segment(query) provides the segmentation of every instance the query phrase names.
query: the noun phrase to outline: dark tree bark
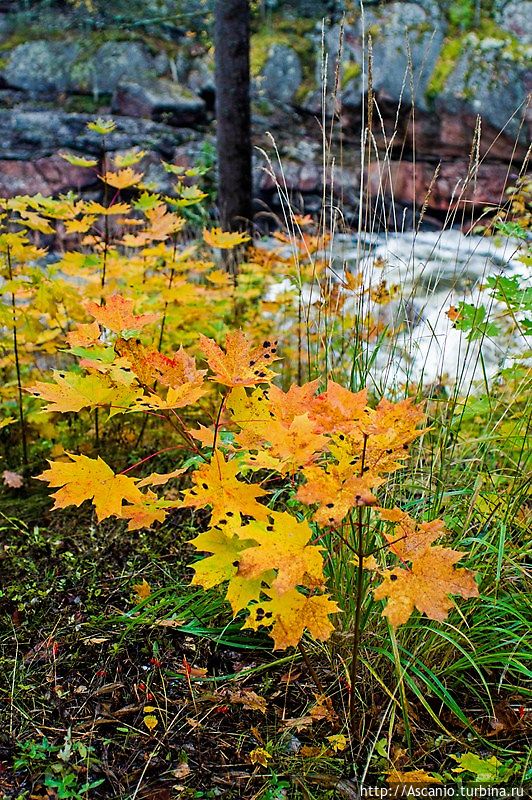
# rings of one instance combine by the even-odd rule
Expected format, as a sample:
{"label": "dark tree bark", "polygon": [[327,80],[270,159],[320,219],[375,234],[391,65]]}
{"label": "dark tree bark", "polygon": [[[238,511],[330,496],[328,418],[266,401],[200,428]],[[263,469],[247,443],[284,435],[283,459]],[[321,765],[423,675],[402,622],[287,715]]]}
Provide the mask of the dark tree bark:
{"label": "dark tree bark", "polygon": [[252,192],[250,104],[249,30],[250,18],[249,0],[216,0],[215,13],[216,114],[217,122],[218,188],[218,204],[221,224],[224,230],[242,230],[248,228],[252,213]]}

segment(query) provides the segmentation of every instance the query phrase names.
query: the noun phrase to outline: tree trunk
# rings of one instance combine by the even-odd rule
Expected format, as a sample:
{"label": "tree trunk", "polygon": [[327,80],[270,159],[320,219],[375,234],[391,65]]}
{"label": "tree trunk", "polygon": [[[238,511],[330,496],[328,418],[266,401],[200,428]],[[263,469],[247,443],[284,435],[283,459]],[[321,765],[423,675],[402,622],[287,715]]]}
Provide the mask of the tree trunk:
{"label": "tree trunk", "polygon": [[224,230],[242,230],[249,227],[252,214],[252,188],[250,110],[249,27],[250,15],[249,0],[216,0],[215,13],[216,114],[217,122],[218,188],[218,203],[221,225]]}

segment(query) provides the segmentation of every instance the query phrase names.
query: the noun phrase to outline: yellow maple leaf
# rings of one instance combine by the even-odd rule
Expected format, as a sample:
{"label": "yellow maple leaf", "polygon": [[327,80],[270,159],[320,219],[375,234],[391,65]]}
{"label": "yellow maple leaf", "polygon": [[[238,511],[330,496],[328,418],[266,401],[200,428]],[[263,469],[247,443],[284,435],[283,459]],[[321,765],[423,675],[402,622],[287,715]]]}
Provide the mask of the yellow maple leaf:
{"label": "yellow maple leaf", "polygon": [[348,742],[346,737],[342,734],[335,734],[326,737],[330,747],[334,752],[339,752],[344,751],[347,747]]}
{"label": "yellow maple leaf", "polygon": [[151,733],[157,726],[159,721],[158,721],[157,717],[152,714],[147,714],[144,718],[144,723]]}
{"label": "yellow maple leaf", "polygon": [[95,201],[90,201],[85,203],[85,209],[86,213],[107,216],[126,214],[130,211],[131,207],[129,204],[122,202],[113,204],[107,207]]}
{"label": "yellow maple leaf", "polygon": [[432,776],[423,770],[412,770],[403,772],[394,768],[388,772],[387,782],[393,784],[441,784],[441,779]]}
{"label": "yellow maple leaf", "polygon": [[138,584],[133,584],[133,590],[135,594],[135,599],[137,603],[138,603],[148,598],[151,594],[151,587],[149,583],[144,579]]}
{"label": "yellow maple leaf", "polygon": [[248,538],[256,541],[258,545],[249,547],[242,551],[238,560],[238,574],[244,578],[256,578],[269,569],[277,570],[277,575],[270,585],[277,594],[281,595],[299,585],[310,587],[320,587],[324,582],[322,548],[308,544],[314,535],[307,521],[300,522],[289,513],[269,511],[267,522],[252,522],[242,530],[242,535],[246,534]]}
{"label": "yellow maple leaf", "polygon": [[236,479],[241,466],[235,459],[227,461],[220,452],[216,451],[213,455],[211,461],[202,465],[192,474],[193,488],[186,490],[180,505],[184,507],[192,507],[199,508],[209,505],[212,509],[211,526],[227,526],[228,530],[240,524],[240,513],[259,520],[267,520],[268,509],[257,502],[257,498],[264,496],[267,492],[255,484],[247,484]]}
{"label": "yellow maple leaf", "polygon": [[271,754],[267,752],[264,748],[259,747],[251,751],[249,755],[252,764],[258,764],[264,767],[268,767],[268,761],[272,758]]}
{"label": "yellow maple leaf", "polygon": [[115,172],[107,171],[104,175],[100,177],[103,182],[119,190],[133,186],[139,183],[143,177],[143,173],[137,173],[130,167],[126,167]]}
{"label": "yellow maple leaf", "polygon": [[220,227],[215,227],[210,230],[204,229],[203,234],[203,238],[206,243],[212,247],[223,249],[231,249],[246,242],[250,241],[251,237],[247,234],[238,232],[224,232]]}
{"label": "yellow maple leaf", "polygon": [[37,382],[27,390],[43,400],[49,401],[45,408],[47,412],[78,412],[84,408],[94,408],[110,405],[110,417],[127,409],[138,399],[141,390],[113,382],[105,375],[95,374],[84,375],[73,373],[64,373],[54,372],[54,383]]}
{"label": "yellow maple leaf", "polygon": [[235,614],[248,605],[251,601],[259,598],[263,580],[270,578],[272,573],[268,570],[251,578],[245,578],[238,575],[238,564],[242,551],[255,542],[243,538],[246,528],[242,528],[242,538],[237,534],[231,532],[225,533],[216,527],[197,536],[190,542],[199,550],[212,553],[212,555],[192,564],[195,574],[192,580],[192,585],[200,585],[207,589],[228,581],[226,597]]}
{"label": "yellow maple leaf", "polygon": [[65,230],[68,234],[81,233],[87,233],[90,229],[96,220],[96,215],[85,215],[79,219],[69,220],[64,222]]}
{"label": "yellow maple leaf", "polygon": [[38,479],[48,482],[50,487],[63,487],[51,495],[55,498],[54,508],[63,508],[70,505],[80,506],[83,501],[92,499],[99,521],[111,516],[123,517],[123,501],[143,504],[145,497],[136,486],[135,480],[124,475],[116,474],[100,457],[93,459],[83,455],[68,454],[70,462],[49,462],[50,468],[39,475]]}
{"label": "yellow maple leaf", "polygon": [[337,604],[326,595],[313,595],[308,597],[293,589],[281,595],[269,590],[264,592],[269,599],[259,602],[252,607],[249,615],[243,627],[256,630],[260,627],[268,627],[272,626],[271,635],[274,641],[274,650],[280,650],[297,645],[306,629],[318,640],[324,641],[329,638],[334,628],[328,616],[339,611]]}
{"label": "yellow maple leaf", "polygon": [[169,473],[152,473],[148,476],[140,480],[137,484],[138,488],[152,485],[157,486],[166,484],[170,480],[180,476],[186,472],[186,468],[179,468]]}

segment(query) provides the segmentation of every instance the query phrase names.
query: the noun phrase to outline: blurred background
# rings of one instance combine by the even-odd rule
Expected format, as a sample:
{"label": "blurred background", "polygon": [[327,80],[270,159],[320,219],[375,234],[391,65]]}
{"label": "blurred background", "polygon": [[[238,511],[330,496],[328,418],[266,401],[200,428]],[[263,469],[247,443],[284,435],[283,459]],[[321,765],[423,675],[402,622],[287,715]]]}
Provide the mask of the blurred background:
{"label": "blurred background", "polygon": [[[358,217],[361,179],[361,133],[367,124],[368,88],[375,94],[371,148],[375,154],[365,166],[365,192],[381,199],[372,226],[389,227],[393,203],[393,226],[411,228],[422,206],[424,228],[444,228],[460,194],[464,212],[457,224],[466,225],[489,204],[500,205],[505,187],[517,180],[530,139],[529,93],[532,16],[531,0],[417,0],[413,2],[366,2],[363,6],[347,0],[258,0],[251,4],[251,51],[250,58],[253,143],[272,155],[274,148],[266,132],[272,132],[282,160],[282,179],[293,206],[302,213],[319,213],[325,189],[341,207],[346,221]],[[215,86],[213,40],[214,0],[48,0],[1,0],[0,5],[0,195],[55,194],[73,188],[89,192],[99,183],[96,174],[65,162],[57,153],[99,154],[100,138],[86,130],[86,120],[111,113],[118,127],[105,143],[110,152],[138,146],[149,152],[143,164],[155,190],[171,192],[172,177],[161,168],[160,160],[214,167]],[[273,175],[260,151],[253,149],[254,211],[279,211],[277,186],[281,168],[273,158]],[[334,158],[334,171],[324,169],[324,129],[328,158]]]}

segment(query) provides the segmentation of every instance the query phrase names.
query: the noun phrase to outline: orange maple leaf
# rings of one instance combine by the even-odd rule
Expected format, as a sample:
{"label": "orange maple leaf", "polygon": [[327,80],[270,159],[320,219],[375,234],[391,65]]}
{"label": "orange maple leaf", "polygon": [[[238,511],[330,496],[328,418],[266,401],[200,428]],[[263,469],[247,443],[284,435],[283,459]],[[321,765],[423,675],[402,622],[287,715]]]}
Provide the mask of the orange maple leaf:
{"label": "orange maple leaf", "polygon": [[326,391],[312,399],[309,409],[309,415],[316,423],[318,433],[341,433],[355,430],[360,424],[365,423],[374,413],[367,406],[368,393],[366,389],[354,393],[333,381],[329,381]]}
{"label": "orange maple leaf", "polygon": [[214,380],[228,386],[250,386],[270,382],[275,374],[269,367],[273,360],[277,360],[277,341],[265,340],[261,346],[253,347],[241,329],[227,334],[225,342],[225,353],[215,341],[204,336],[200,335],[200,347],[205,355],[207,362],[214,373]]}
{"label": "orange maple leaf", "polygon": [[85,347],[96,344],[99,340],[100,336],[100,328],[98,322],[95,321],[87,324],[80,324],[73,330],[68,333],[66,338],[71,347]]}
{"label": "orange maple leaf", "polygon": [[463,568],[458,569],[454,566],[462,557],[464,553],[439,546],[425,548],[412,557],[412,569],[396,568],[383,572],[383,581],[374,591],[375,600],[389,599],[382,615],[387,617],[394,628],[407,622],[415,608],[432,620],[443,621],[454,604],[449,595],[459,595],[465,598],[478,597],[478,589],[472,572]]}
{"label": "orange maple leaf", "polygon": [[94,302],[90,302],[85,305],[88,312],[102,325],[115,333],[138,330],[148,324],[158,321],[161,315],[157,313],[137,315],[133,314],[134,301],[125,298],[118,294],[113,294],[107,300],[105,304],[99,305]]}
{"label": "orange maple leaf", "polygon": [[301,485],[297,492],[297,499],[309,505],[320,505],[313,518],[318,524],[328,526],[341,523],[353,507],[374,505],[377,501],[371,490],[383,483],[383,479],[372,473],[367,473],[362,476],[344,471],[336,465],[329,464],[327,471],[316,465],[312,465],[304,469],[303,474],[306,480],[305,484]]}
{"label": "orange maple leaf", "polygon": [[154,349],[146,347],[136,340],[130,340],[118,339],[114,346],[120,356],[127,357],[133,371],[143,385],[151,384],[157,381],[166,386],[176,389],[186,385],[197,387],[202,385],[206,370],[198,370],[194,358],[186,353],[181,346],[171,358]]}

